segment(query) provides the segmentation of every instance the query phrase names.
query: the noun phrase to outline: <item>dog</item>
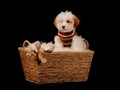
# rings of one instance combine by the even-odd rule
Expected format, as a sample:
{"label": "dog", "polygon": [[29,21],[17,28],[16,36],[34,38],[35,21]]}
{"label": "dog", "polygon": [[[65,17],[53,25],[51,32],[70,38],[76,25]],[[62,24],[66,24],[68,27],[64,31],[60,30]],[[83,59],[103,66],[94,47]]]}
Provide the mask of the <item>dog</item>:
{"label": "dog", "polygon": [[83,36],[78,36],[76,32],[76,30],[80,22],[80,18],[79,20],[78,17],[74,15],[71,11],[67,11],[63,12],[63,11],[59,13],[54,20],[54,24],[58,31],[58,36],[57,34],[54,38],[55,45],[54,46],[54,50],[53,50],[54,52],[69,51],[83,51],[87,49],[88,49],[88,42],[83,38],[81,37]]}

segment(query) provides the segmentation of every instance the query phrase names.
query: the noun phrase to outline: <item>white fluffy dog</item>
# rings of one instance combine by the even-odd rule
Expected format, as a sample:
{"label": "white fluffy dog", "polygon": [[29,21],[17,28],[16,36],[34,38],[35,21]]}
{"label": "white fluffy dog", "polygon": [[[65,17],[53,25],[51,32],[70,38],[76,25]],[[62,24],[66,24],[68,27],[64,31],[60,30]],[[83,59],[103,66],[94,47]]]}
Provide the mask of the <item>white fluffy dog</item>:
{"label": "white fluffy dog", "polygon": [[69,11],[64,11],[66,12],[62,12],[57,15],[54,21],[54,24],[55,26],[58,30],[58,34],[56,37],[55,35],[54,42],[55,40],[54,49],[53,51],[55,52],[68,51],[83,51],[87,49],[86,40],[80,36],[77,35],[76,30],[77,26],[79,25],[80,21],[73,13]]}

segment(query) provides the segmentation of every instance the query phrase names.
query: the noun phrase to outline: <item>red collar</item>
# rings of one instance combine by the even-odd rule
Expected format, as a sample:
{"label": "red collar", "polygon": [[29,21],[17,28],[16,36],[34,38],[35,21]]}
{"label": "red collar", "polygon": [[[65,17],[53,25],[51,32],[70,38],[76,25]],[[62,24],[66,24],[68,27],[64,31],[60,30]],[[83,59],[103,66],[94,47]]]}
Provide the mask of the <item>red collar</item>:
{"label": "red collar", "polygon": [[74,36],[76,32],[75,28],[73,31],[65,33],[61,32],[58,32],[58,36],[65,38]]}

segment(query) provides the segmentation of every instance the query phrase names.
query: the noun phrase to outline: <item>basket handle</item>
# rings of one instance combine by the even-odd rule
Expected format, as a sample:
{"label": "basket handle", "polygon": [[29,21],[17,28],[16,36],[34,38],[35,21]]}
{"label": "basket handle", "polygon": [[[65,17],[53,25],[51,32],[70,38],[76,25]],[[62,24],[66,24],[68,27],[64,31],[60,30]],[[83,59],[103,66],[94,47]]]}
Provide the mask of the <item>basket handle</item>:
{"label": "basket handle", "polygon": [[85,38],[86,48],[87,49],[89,49],[89,43]]}
{"label": "basket handle", "polygon": [[[23,43],[22,47],[26,48],[24,47],[26,47],[26,43],[31,49],[32,51],[31,43],[27,40],[26,39]],[[34,50],[33,52],[35,53]]]}
{"label": "basket handle", "polygon": [[30,46],[31,43],[27,40],[26,39],[23,43],[22,47],[26,47],[26,43],[27,44]]}

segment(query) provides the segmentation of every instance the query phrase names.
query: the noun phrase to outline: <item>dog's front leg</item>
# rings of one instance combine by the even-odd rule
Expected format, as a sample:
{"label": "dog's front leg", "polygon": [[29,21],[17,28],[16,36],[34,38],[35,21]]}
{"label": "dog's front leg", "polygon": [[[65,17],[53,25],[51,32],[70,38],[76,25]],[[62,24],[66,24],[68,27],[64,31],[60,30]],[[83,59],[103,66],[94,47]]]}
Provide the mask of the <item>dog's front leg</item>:
{"label": "dog's front leg", "polygon": [[86,50],[86,44],[84,38],[83,38],[80,36],[74,36],[72,42],[72,47],[71,45],[72,51],[82,51]]}
{"label": "dog's front leg", "polygon": [[57,36],[55,36],[54,41],[55,41],[55,45],[53,46],[55,46],[53,51],[55,52],[59,52],[63,50],[63,45],[59,37]]}

